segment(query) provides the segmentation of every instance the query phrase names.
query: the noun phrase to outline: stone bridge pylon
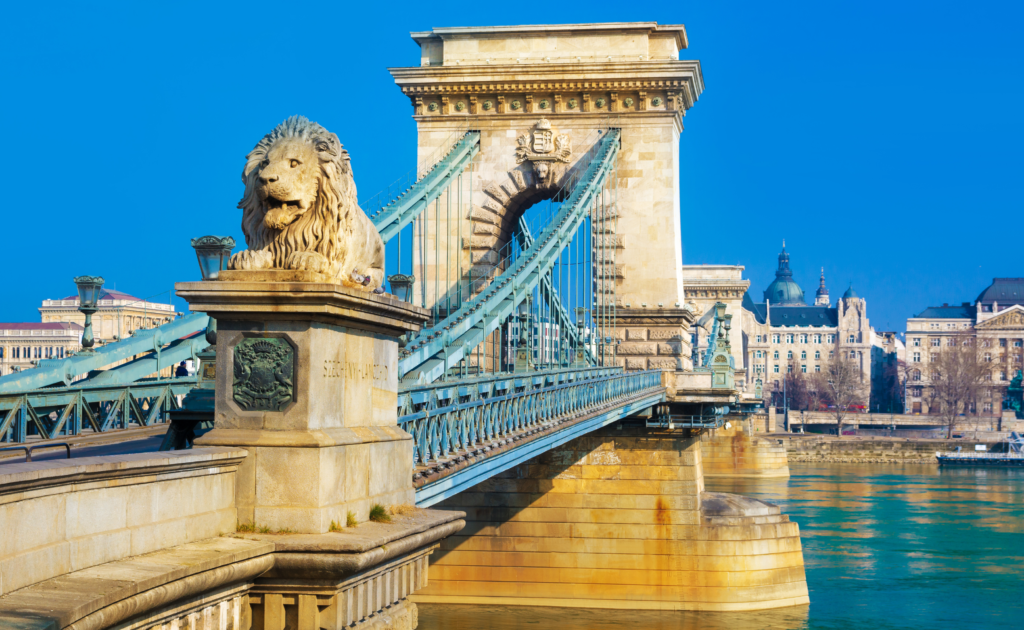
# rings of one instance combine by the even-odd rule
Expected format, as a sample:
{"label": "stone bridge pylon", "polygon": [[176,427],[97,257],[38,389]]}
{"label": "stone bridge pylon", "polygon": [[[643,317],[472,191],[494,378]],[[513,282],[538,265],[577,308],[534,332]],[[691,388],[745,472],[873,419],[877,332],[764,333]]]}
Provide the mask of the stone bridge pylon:
{"label": "stone bridge pylon", "polygon": [[[500,264],[520,217],[533,205],[555,197],[608,128],[621,128],[621,147],[615,172],[606,185],[610,193],[598,203],[601,219],[595,227],[593,262],[596,292],[606,308],[614,303],[621,342],[617,353],[626,369],[664,368],[682,370],[691,367],[687,329],[692,317],[683,307],[683,291],[678,154],[684,116],[704,89],[699,61],[679,59],[679,51],[688,45],[683,25],[627,23],[464,28],[442,28],[411,34],[421,48],[420,67],[390,69],[400,89],[410,98],[418,130],[420,164],[427,164],[460,131],[479,130],[480,151],[473,161],[469,194],[456,200],[454,215],[426,213],[426,234],[415,238],[425,263],[417,270],[430,304],[436,274],[441,274],[441,286],[455,282],[449,269],[456,267],[466,276],[486,281]],[[457,261],[435,250],[459,251]]]}

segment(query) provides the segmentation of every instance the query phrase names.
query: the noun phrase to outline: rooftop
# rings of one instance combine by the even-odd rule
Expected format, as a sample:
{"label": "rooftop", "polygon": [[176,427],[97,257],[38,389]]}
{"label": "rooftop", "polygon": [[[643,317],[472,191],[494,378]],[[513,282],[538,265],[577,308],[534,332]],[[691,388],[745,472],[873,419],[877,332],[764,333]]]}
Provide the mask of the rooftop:
{"label": "rooftop", "polygon": [[[144,301],[139,298],[116,290],[101,289],[98,299],[101,300],[116,300],[139,301]],[[60,299],[64,300],[78,300],[78,294],[74,294]]]}
{"label": "rooftop", "polygon": [[933,318],[948,319],[973,319],[975,316],[975,307],[969,303],[964,302],[960,305],[951,306],[947,304],[929,307],[913,318],[924,318],[929,319]]}
{"label": "rooftop", "polygon": [[838,316],[837,309],[826,306],[790,306],[785,308],[771,309],[770,314],[770,325],[775,326],[838,326]]}
{"label": "rooftop", "polygon": [[978,297],[975,302],[990,304],[994,302],[1004,305],[1019,304],[1024,304],[1024,278],[994,278],[992,284],[983,291]]}

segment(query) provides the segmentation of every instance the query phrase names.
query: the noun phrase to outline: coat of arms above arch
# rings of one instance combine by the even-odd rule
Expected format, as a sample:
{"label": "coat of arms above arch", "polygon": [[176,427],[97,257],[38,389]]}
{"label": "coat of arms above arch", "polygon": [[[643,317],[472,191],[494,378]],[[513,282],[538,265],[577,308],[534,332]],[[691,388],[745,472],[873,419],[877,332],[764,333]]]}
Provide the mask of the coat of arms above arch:
{"label": "coat of arms above arch", "polygon": [[520,135],[517,141],[516,156],[517,165],[530,162],[539,180],[543,183],[547,183],[551,178],[549,163],[569,163],[572,155],[572,147],[571,138],[566,134],[558,134],[547,119],[540,119],[531,131]]}

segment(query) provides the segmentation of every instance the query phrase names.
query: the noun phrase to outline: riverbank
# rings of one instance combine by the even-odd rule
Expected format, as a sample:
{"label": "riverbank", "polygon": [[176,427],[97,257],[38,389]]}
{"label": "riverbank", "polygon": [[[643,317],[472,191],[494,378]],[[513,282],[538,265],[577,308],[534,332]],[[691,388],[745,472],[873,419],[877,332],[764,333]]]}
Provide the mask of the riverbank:
{"label": "riverbank", "polygon": [[973,451],[976,445],[984,445],[988,451],[1000,441],[995,437],[977,440],[850,436],[841,437],[824,435],[776,433],[765,435],[765,439],[774,440],[785,448],[789,463],[924,464],[936,464],[935,452],[955,451],[959,446],[962,450]]}

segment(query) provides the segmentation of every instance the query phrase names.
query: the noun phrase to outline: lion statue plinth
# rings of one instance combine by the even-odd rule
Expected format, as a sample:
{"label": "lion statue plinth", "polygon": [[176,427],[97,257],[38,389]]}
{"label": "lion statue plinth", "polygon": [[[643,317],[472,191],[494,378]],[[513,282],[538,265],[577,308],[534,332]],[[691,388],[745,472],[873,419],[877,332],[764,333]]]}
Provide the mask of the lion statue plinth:
{"label": "lion statue plinth", "polygon": [[271,269],[305,270],[327,275],[341,285],[379,293],[383,284],[385,255],[384,244],[377,229],[358,205],[349,156],[335,134],[303,117],[290,117],[265,136],[248,155],[242,176],[246,191],[238,207],[243,210],[242,229],[248,249],[232,255],[229,269],[247,271]]}

